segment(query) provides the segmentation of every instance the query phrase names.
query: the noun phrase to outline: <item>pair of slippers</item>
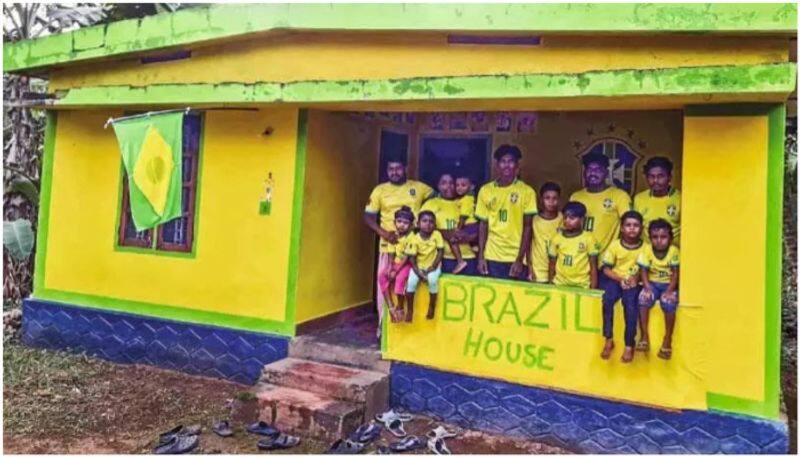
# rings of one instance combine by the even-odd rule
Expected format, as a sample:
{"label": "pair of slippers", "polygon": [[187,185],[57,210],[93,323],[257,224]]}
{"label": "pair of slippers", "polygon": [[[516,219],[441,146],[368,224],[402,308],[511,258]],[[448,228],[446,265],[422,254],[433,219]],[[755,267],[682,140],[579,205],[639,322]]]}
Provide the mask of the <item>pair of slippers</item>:
{"label": "pair of slippers", "polygon": [[402,423],[412,420],[413,417],[409,414],[403,414],[395,412],[392,408],[390,410],[375,416],[376,420],[381,423],[395,436],[401,438],[406,436],[407,434]]}
{"label": "pair of slippers", "polygon": [[159,435],[158,444],[154,450],[154,454],[181,454],[189,452],[195,449],[199,443],[199,435],[201,432],[201,428],[199,425],[187,426],[179,425],[174,428]]}
{"label": "pair of slippers", "polygon": [[266,438],[260,439],[257,443],[257,447],[262,450],[267,450],[288,449],[298,445],[301,439],[298,437],[281,433],[278,429],[263,421],[258,421],[247,426],[246,430],[248,433],[266,436]]}
{"label": "pair of slippers", "polygon": [[445,442],[445,438],[449,438],[457,436],[458,434],[448,431],[441,425],[430,431],[426,436],[428,437],[427,444],[428,449],[438,455],[450,455],[451,453]]}

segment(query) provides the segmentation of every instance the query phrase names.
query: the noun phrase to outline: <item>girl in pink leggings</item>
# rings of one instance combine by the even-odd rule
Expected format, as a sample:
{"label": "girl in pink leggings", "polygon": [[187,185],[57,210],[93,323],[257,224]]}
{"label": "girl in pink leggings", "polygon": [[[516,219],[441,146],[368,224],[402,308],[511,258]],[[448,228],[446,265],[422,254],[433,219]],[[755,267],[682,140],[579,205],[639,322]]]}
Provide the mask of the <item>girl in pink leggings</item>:
{"label": "girl in pink leggings", "polygon": [[[406,247],[414,220],[414,214],[408,206],[404,206],[395,212],[395,226],[398,237],[397,243],[393,246],[394,252],[390,254],[389,266],[379,272],[378,282],[380,291],[389,307],[391,321],[395,323],[403,319],[402,315],[404,307],[406,285],[411,268],[411,263],[405,252]],[[392,299],[391,289],[397,297],[397,305]]]}

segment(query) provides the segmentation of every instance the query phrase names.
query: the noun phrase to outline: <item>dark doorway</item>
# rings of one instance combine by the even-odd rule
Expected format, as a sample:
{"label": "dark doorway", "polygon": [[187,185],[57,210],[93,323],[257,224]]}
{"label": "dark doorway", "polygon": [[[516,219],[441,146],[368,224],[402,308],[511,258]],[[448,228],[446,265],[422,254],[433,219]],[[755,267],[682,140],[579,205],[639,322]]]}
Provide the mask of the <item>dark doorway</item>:
{"label": "dark doorway", "polygon": [[460,137],[426,136],[422,138],[419,165],[420,180],[436,189],[438,179],[443,172],[460,172],[469,176],[477,188],[482,184],[489,180],[490,175],[489,160],[489,153],[491,142],[491,137],[486,135]]}
{"label": "dark doorway", "polygon": [[381,129],[379,167],[379,182],[382,183],[388,180],[386,173],[387,163],[389,157],[396,157],[398,154],[407,165],[408,162],[408,152],[409,138],[407,134],[395,132],[389,130]]}

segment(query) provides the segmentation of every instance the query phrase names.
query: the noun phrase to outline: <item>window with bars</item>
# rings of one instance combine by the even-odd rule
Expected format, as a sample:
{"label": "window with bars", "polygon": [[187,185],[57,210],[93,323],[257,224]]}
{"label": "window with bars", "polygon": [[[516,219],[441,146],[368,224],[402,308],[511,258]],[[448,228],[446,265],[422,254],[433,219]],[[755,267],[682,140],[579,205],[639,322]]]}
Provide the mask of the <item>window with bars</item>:
{"label": "window with bars", "polygon": [[153,230],[136,231],[131,215],[128,191],[128,179],[123,167],[123,187],[119,225],[118,242],[120,246],[137,247],[162,251],[185,252],[191,252],[193,247],[195,203],[200,147],[201,130],[202,122],[200,115],[191,114],[184,116],[183,133],[182,172],[182,216],[160,225]]}

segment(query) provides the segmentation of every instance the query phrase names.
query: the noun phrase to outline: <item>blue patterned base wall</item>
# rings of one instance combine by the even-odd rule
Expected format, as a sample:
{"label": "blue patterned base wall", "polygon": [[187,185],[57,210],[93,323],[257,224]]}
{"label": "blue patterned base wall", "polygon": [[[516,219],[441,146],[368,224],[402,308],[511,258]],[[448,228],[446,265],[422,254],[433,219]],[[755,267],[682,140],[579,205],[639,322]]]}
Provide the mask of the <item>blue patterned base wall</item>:
{"label": "blue patterned base wall", "polygon": [[427,413],[464,427],[526,438],[559,446],[575,452],[598,453],[788,453],[788,433],[786,424],[743,416],[693,411],[671,412],[536,388],[438,371],[409,364],[393,363],[391,371],[391,404],[416,413]]}
{"label": "blue patterned base wall", "polygon": [[287,357],[289,338],[195,324],[190,324],[129,314],[78,307],[58,303],[29,299],[23,304],[22,336],[23,342],[32,346],[54,349],[69,349],[121,363],[136,363],[153,365],[194,374],[221,378],[251,384],[259,378],[263,365]]}

